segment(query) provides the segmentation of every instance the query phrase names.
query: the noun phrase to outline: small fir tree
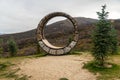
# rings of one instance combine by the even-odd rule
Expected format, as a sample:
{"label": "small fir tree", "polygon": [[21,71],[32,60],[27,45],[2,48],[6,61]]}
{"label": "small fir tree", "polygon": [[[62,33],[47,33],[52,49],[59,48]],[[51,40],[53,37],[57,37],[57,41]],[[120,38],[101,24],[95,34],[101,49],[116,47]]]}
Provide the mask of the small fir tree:
{"label": "small fir tree", "polygon": [[8,47],[10,54],[11,57],[15,56],[17,52],[18,48],[15,41],[12,39],[11,38],[8,42]]}
{"label": "small fir tree", "polygon": [[3,39],[0,39],[0,58],[2,56],[3,50],[2,43],[3,45]]}
{"label": "small fir tree", "polygon": [[110,53],[115,53],[117,50],[117,37],[115,29],[113,28],[110,21],[108,19],[107,21],[108,13],[110,13],[105,11],[106,7],[106,5],[105,5],[103,6],[102,7],[101,12],[97,12],[98,17],[99,19],[94,30],[93,29],[92,39],[93,45],[93,49],[92,53],[95,58],[95,59],[100,66],[104,66],[105,61],[109,54]]}
{"label": "small fir tree", "polygon": [[117,52],[118,48],[118,45],[117,32],[113,26],[111,26],[110,39],[110,41],[109,41],[111,45],[110,46],[110,52],[111,54],[115,54],[119,52]]}

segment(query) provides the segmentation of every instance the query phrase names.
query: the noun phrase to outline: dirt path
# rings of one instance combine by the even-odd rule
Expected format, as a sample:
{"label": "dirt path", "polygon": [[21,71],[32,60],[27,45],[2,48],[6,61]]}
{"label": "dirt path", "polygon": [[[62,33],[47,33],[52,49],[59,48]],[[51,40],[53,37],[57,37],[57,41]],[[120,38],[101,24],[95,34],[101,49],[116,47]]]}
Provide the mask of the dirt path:
{"label": "dirt path", "polygon": [[21,69],[19,73],[22,74],[24,74],[30,76],[32,77],[28,80],[59,80],[59,79],[64,77],[69,79],[70,80],[96,80],[96,76],[85,69],[82,69],[83,63],[91,60],[92,59],[89,55],[83,54],[85,55],[76,56],[78,55],[74,55],[58,56],[50,56],[38,58],[30,59],[24,61],[20,64],[17,66]]}

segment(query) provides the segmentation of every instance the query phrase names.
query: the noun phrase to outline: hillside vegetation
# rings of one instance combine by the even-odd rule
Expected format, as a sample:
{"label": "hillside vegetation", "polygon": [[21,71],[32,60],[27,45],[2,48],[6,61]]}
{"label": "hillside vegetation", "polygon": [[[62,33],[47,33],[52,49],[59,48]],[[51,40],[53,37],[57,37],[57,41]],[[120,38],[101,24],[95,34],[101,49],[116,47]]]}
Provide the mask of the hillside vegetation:
{"label": "hillside vegetation", "polygon": [[[63,45],[68,43],[70,37],[72,36],[73,28],[72,24],[68,21],[70,20],[61,20],[63,21],[56,22],[52,24],[46,26],[48,27],[45,27],[45,35],[49,42],[53,44],[54,45]],[[0,38],[2,38],[4,42],[3,46],[4,48],[4,52],[7,52],[8,51],[7,46],[7,40],[11,38],[11,37],[15,39],[14,40],[17,42],[20,52],[20,53],[24,53],[27,52],[26,54],[29,54],[28,52],[31,52],[32,51],[34,53],[30,53],[30,55],[31,54],[35,53],[36,51],[36,42],[37,44],[36,37],[36,29],[35,29],[28,31],[19,33],[9,34],[0,35]],[[95,23],[98,21],[95,19],[79,17],[77,17],[75,18],[78,23],[79,36],[79,40],[77,46],[73,49],[78,50],[84,51],[86,50],[90,50],[91,48],[91,32],[95,26]],[[120,21],[119,19],[115,19],[117,20],[114,20],[113,26],[114,26],[116,30],[117,28],[118,38],[120,42]]]}

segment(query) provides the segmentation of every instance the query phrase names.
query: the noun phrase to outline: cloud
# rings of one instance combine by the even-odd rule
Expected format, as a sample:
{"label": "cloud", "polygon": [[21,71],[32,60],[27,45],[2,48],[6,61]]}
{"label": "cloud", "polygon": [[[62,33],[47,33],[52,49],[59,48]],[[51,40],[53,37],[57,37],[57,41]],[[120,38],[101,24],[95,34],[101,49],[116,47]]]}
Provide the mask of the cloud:
{"label": "cloud", "polygon": [[106,4],[107,4],[107,11],[110,11],[109,18],[120,18],[120,10],[119,6],[120,0],[0,0],[0,33],[12,33],[25,31],[30,30],[36,28],[40,20],[46,15],[52,12],[60,11],[65,12],[69,14],[74,17],[84,17],[97,18],[96,11],[100,11],[101,7],[99,6]]}

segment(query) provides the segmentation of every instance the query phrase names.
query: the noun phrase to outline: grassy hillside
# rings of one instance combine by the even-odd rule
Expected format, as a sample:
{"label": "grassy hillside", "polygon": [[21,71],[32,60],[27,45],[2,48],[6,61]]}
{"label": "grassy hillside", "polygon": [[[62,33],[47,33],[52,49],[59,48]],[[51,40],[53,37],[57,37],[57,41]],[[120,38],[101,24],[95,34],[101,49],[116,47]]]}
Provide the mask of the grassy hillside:
{"label": "grassy hillside", "polygon": [[[73,27],[70,21],[69,23],[69,20],[64,20],[62,21],[56,22],[52,24],[46,26],[45,29],[45,35],[49,42],[53,44],[54,45],[63,45],[68,43],[69,39],[72,35],[73,29]],[[91,46],[91,41],[90,36],[91,32],[95,26],[95,23],[98,21],[95,19],[85,18],[81,17],[77,17],[75,18],[78,23],[79,36],[79,40],[77,45],[75,49],[84,50],[90,50]],[[4,51],[8,51],[6,41],[7,43],[7,41],[10,37],[14,38],[17,43],[19,47],[19,49],[24,49],[28,48],[29,51],[29,47],[31,47],[30,49],[31,51],[31,48],[34,48],[35,51],[36,45],[36,36],[35,38],[36,34],[36,29],[33,29],[35,30],[31,30],[26,32],[11,34],[8,34],[0,35],[0,39],[1,37],[4,41],[4,45],[3,43],[4,49]],[[120,40],[120,20],[118,19],[116,21],[115,19],[113,25],[117,30],[118,36],[119,42]]]}

